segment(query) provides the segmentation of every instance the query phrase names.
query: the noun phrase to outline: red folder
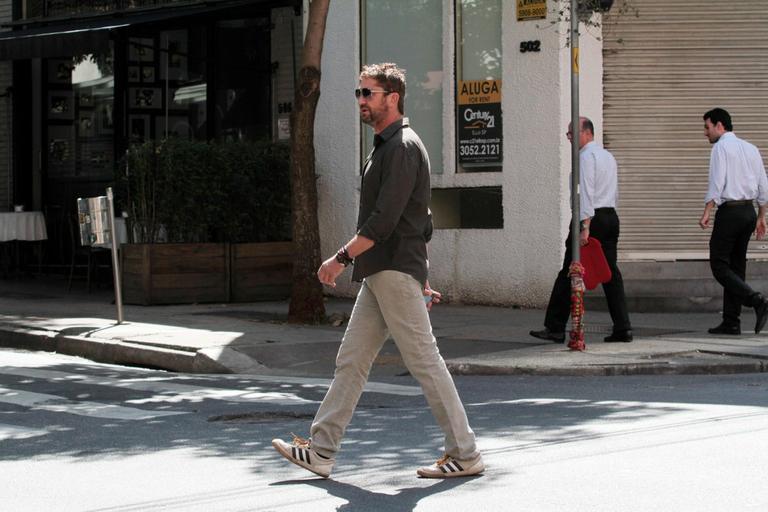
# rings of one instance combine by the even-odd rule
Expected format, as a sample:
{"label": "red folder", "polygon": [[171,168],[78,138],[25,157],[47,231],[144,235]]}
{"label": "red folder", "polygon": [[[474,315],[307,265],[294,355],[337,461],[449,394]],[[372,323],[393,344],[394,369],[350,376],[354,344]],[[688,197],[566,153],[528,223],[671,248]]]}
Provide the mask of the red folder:
{"label": "red folder", "polygon": [[591,290],[597,287],[598,284],[609,282],[612,277],[611,271],[599,240],[589,236],[588,243],[580,248],[580,260],[585,270],[584,283],[587,290]]}

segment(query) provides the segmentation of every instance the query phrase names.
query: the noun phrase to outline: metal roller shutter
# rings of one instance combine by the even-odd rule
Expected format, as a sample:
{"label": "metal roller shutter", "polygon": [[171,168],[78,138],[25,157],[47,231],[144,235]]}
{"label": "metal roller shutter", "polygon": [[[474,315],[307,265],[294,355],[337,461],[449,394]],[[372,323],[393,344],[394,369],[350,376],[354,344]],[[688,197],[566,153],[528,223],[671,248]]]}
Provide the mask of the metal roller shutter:
{"label": "metal roller shutter", "polygon": [[[607,15],[604,22],[604,144],[617,158],[619,166],[619,208],[621,219],[620,259],[625,260],[658,259],[707,259],[709,231],[702,231],[697,225],[707,187],[710,146],[703,133],[703,113],[717,105],[731,112],[735,134],[759,146],[765,161],[768,154],[768,0],[742,0],[731,2],[719,0],[632,0],[639,12],[639,17]],[[750,244],[750,258],[768,258],[768,242]]]}

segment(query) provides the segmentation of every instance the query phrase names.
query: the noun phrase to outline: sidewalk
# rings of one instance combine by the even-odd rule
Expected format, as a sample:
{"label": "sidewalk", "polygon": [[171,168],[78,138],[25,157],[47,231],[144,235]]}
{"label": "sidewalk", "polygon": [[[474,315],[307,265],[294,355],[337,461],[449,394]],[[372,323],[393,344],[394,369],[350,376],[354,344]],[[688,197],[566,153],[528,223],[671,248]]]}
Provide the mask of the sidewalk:
{"label": "sidewalk", "polygon": [[[78,290],[66,293],[66,282],[49,278],[0,280],[0,346],[51,351],[80,356],[102,362],[150,367],[182,372],[215,373],[249,373],[330,377],[345,325],[302,326],[286,324],[287,302],[169,306],[125,306],[124,323],[116,326],[116,311],[110,290],[100,289],[91,294]],[[588,310],[585,318],[587,351],[571,352],[565,345],[545,344],[527,335],[529,330],[542,328],[543,310],[442,304],[432,310],[433,327],[443,356],[453,374],[472,375],[602,375],[768,372],[768,332],[757,336],[751,333],[755,314],[744,309],[742,336],[711,336],[705,330],[719,322],[717,313],[632,314],[635,342],[604,344],[601,339],[611,331],[608,313]],[[393,343],[388,340],[378,358],[371,376],[401,375],[407,372]],[[346,320],[352,307],[352,300],[329,299],[326,311],[338,320]]]}

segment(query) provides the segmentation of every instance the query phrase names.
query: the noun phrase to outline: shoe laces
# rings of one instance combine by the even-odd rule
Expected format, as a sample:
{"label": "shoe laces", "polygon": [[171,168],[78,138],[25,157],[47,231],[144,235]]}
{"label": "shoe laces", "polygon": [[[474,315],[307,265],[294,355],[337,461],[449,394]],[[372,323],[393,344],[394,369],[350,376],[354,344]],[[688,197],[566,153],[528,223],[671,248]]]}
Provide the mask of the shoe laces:
{"label": "shoe laces", "polygon": [[436,466],[441,466],[445,464],[450,461],[452,457],[446,454],[436,461]]}
{"label": "shoe laces", "polygon": [[297,447],[308,449],[310,446],[310,440],[298,436],[292,432],[291,431],[292,438],[293,436],[292,445],[293,445]]}

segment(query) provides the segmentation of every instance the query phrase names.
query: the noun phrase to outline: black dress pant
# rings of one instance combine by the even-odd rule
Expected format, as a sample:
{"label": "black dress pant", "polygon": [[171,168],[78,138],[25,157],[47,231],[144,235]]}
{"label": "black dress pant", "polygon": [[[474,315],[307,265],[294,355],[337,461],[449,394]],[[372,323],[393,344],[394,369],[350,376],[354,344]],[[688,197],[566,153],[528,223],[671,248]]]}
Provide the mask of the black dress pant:
{"label": "black dress pant", "polygon": [[[619,332],[631,329],[626,303],[622,276],[617,266],[617,246],[620,228],[619,219],[614,208],[598,208],[590,223],[590,236],[600,241],[612,274],[612,279],[602,285],[606,297],[611,318],[613,322],[613,332]],[[558,274],[553,287],[546,313],[544,325],[552,332],[564,332],[570,313],[570,301],[571,283],[568,275],[572,257],[571,242],[570,234],[566,242],[566,250],[562,268]]]}
{"label": "black dress pant", "polygon": [[710,251],[710,266],[715,279],[724,287],[723,302],[723,322],[730,326],[739,326],[742,305],[753,306],[758,294],[745,282],[746,262],[746,257],[749,241],[756,226],[757,215],[752,204],[729,205],[725,203],[717,209],[709,245]]}

